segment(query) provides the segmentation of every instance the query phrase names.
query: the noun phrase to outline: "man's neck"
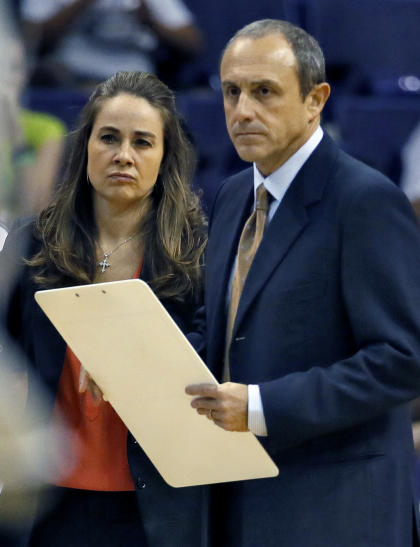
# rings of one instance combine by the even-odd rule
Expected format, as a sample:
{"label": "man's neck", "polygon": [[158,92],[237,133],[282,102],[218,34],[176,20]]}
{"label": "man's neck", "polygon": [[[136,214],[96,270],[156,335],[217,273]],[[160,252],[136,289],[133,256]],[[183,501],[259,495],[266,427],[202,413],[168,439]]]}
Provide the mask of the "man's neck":
{"label": "man's neck", "polygon": [[267,177],[283,166],[287,162],[307,144],[320,127],[319,122],[315,125],[310,127],[305,135],[296,139],[293,146],[292,146],[286,151],[271,158],[267,158],[260,162],[256,163],[258,169],[263,177]]}

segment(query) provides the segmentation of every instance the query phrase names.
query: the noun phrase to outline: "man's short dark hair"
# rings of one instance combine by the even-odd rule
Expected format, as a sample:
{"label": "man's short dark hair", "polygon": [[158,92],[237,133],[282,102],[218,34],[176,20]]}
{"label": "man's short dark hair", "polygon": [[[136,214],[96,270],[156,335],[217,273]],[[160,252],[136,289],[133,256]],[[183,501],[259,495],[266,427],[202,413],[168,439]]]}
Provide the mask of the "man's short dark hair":
{"label": "man's short dark hair", "polygon": [[257,39],[273,34],[278,34],[284,37],[291,47],[296,59],[297,65],[297,72],[301,95],[304,100],[314,86],[322,82],[326,81],[324,56],[319,44],[312,36],[302,29],[286,21],[273,19],[266,19],[253,22],[240,29],[228,42],[222,54],[222,58],[228,48],[239,38],[246,38]]}

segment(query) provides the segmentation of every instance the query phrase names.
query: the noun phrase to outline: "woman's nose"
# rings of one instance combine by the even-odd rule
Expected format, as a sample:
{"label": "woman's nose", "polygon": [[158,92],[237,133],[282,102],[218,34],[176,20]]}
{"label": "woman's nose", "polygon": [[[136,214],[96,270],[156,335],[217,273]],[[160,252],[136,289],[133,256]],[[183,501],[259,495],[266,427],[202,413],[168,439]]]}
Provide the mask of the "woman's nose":
{"label": "woman's nose", "polygon": [[117,163],[122,163],[124,164],[129,163],[133,163],[133,161],[130,144],[122,142],[116,153],[114,157],[114,161]]}

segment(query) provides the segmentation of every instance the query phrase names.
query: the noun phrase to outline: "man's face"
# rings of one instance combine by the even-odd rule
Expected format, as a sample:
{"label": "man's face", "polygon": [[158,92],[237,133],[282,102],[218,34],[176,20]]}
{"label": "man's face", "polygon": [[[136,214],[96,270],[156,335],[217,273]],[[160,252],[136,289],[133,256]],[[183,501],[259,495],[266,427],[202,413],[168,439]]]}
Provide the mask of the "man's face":
{"label": "man's face", "polygon": [[296,61],[292,49],[284,38],[279,34],[272,34],[262,38],[252,39],[243,37],[235,40],[225,53],[221,65],[221,77],[227,126],[228,132],[238,154],[244,161],[255,162],[263,175],[267,176],[278,168],[296,151],[305,143],[319,123],[319,110],[314,111],[312,92],[303,101],[300,91],[296,68]]}

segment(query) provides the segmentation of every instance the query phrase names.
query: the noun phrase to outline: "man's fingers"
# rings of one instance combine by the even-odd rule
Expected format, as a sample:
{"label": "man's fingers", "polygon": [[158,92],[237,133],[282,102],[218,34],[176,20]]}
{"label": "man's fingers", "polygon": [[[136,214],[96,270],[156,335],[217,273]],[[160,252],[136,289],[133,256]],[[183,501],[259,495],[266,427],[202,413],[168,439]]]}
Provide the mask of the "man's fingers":
{"label": "man's fingers", "polygon": [[185,390],[188,395],[204,397],[215,397],[217,394],[218,386],[213,384],[195,384],[187,386]]}
{"label": "man's fingers", "polygon": [[229,431],[247,431],[248,427],[247,423],[248,419],[248,387],[244,384],[228,382],[220,385],[206,384],[187,385],[186,392],[196,397],[191,400],[191,406],[196,409],[198,414],[206,416],[210,419],[218,426]]}
{"label": "man's fingers", "polygon": [[196,398],[191,401],[191,406],[194,407],[192,408],[209,410],[215,408],[216,404],[217,406],[217,401],[213,398]]}
{"label": "man's fingers", "polygon": [[210,409],[198,408],[196,409],[198,414],[203,415],[211,419],[211,411]]}

